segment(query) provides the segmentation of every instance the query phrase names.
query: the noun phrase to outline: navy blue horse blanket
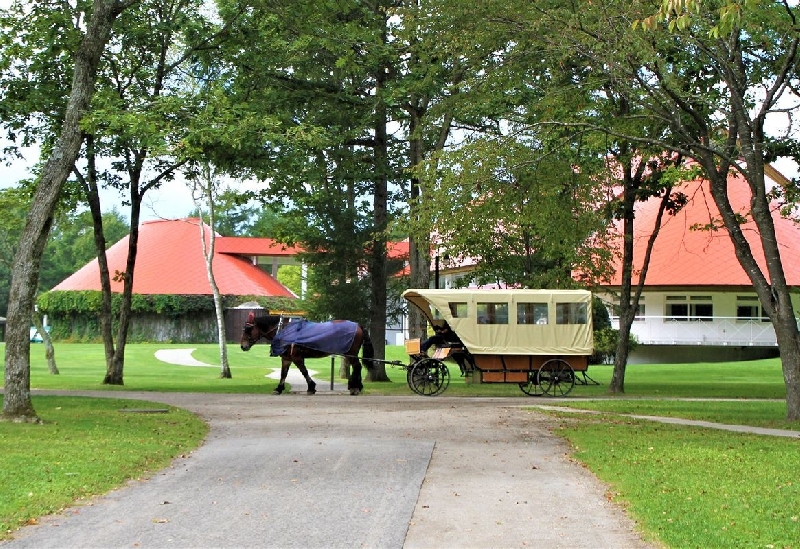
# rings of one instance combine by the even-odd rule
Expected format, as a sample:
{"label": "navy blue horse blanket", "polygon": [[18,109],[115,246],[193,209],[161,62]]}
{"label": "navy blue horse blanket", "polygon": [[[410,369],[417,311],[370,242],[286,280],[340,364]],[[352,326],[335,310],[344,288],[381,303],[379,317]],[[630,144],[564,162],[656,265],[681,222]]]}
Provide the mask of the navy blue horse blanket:
{"label": "navy blue horse blanket", "polygon": [[292,345],[298,345],[328,354],[345,354],[351,349],[358,327],[357,323],[350,321],[331,321],[318,323],[304,320],[290,322],[274,336],[271,342],[271,356],[280,356]]}

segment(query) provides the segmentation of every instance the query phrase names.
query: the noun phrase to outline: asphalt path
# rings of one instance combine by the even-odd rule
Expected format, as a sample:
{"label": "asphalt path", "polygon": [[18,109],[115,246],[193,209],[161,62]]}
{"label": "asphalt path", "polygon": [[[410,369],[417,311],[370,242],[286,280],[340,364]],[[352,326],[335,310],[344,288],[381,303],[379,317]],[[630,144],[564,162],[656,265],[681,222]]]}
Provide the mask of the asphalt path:
{"label": "asphalt path", "polygon": [[570,459],[567,444],[550,432],[553,420],[543,414],[522,409],[528,400],[491,398],[351,396],[343,392],[331,391],[315,394],[249,395],[77,392],[68,394],[150,400],[191,410],[210,423],[210,433],[201,448],[174,461],[167,469],[18,531],[13,540],[0,544],[3,549],[32,548],[357,548],[646,548],[631,520],[606,497],[607,489],[590,472]]}

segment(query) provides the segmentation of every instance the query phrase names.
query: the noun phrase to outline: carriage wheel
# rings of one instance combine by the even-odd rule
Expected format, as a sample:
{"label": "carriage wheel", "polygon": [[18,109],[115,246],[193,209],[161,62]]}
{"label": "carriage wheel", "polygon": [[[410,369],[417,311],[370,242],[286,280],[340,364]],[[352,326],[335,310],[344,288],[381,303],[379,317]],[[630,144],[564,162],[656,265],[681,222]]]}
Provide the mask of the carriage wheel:
{"label": "carriage wheel", "polygon": [[450,378],[449,368],[441,361],[435,359],[427,358],[416,362],[410,369],[407,375],[407,380],[409,385],[413,391],[420,395],[427,396],[433,396],[442,392],[449,386]]}
{"label": "carriage wheel", "polygon": [[528,382],[523,382],[519,384],[520,389],[525,393],[530,396],[542,396],[543,394],[542,386],[539,381],[539,371],[535,370],[529,371]]}
{"label": "carriage wheel", "polygon": [[539,380],[543,393],[549,396],[563,397],[570,393],[575,384],[575,376],[573,368],[565,361],[561,359],[552,359],[545,362],[541,367],[539,371]]}

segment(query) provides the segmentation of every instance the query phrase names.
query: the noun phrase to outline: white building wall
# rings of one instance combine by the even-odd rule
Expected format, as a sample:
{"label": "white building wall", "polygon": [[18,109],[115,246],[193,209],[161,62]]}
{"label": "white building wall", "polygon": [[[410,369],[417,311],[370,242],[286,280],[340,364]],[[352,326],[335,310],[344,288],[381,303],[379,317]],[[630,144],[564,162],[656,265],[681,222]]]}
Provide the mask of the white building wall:
{"label": "white building wall", "polygon": [[[644,314],[637,317],[632,326],[632,333],[642,345],[697,345],[777,347],[776,337],[771,323],[761,319],[760,306],[753,292],[663,291],[644,292],[640,309]],[[670,304],[681,303],[680,297],[686,297],[686,304],[709,303],[705,298],[709,297],[714,311],[711,317],[690,314],[683,318],[670,315]],[[743,304],[757,307],[759,311],[753,317],[747,318],[737,315],[738,306]],[[800,308],[799,296],[792,296],[796,313]],[[614,328],[619,328],[619,318],[612,313],[612,324]],[[602,298],[611,306],[611,301],[607,295]]]}

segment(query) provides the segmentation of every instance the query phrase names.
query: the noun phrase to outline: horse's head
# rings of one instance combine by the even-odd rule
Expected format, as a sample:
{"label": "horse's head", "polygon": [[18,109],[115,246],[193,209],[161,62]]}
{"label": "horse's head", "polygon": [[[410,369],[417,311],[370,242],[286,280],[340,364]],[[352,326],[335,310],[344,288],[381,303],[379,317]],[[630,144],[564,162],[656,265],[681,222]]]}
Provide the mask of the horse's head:
{"label": "horse's head", "polygon": [[250,312],[244,325],[242,337],[240,345],[243,351],[249,351],[252,346],[261,338],[261,333],[259,328],[255,321],[255,316],[253,312]]}
{"label": "horse's head", "polygon": [[[270,315],[256,319],[254,313],[250,312],[244,325],[240,346],[243,351],[247,351],[262,338],[271,340],[277,331],[279,326],[279,317]],[[272,319],[277,319],[273,322],[272,323]]]}

